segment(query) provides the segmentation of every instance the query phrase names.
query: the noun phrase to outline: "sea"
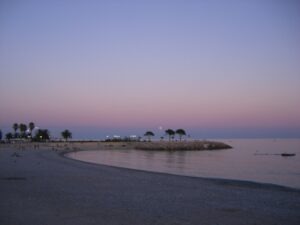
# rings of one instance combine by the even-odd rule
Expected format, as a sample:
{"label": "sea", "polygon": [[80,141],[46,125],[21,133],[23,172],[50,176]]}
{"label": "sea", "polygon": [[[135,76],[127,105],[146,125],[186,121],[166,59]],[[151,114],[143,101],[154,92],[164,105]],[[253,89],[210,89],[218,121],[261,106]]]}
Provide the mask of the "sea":
{"label": "sea", "polygon": [[[300,189],[300,139],[224,139],[220,140],[214,140],[224,142],[232,146],[232,149],[207,151],[147,151],[131,149],[109,150],[97,150],[73,152],[67,157],[83,161],[112,166],[148,171],[172,174],[196,177],[217,178],[258,182],[278,185]],[[292,156],[282,156],[283,153],[296,154]]]}

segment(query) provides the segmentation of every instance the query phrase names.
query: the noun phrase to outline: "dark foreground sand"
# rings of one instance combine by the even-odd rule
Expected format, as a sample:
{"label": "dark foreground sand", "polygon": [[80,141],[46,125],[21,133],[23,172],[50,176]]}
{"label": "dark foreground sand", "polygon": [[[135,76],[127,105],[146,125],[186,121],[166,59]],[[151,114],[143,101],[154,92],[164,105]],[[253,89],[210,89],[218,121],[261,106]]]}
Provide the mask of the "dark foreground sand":
{"label": "dark foreground sand", "polygon": [[152,225],[157,224],[166,225],[171,224],[176,225],[234,225],[253,224],[262,225],[274,224],[283,225],[300,224],[300,191],[269,185],[263,185],[247,182],[195,178],[154,173],[123,169],[85,163],[65,158],[55,151],[42,149],[38,150],[14,150],[1,147],[0,152],[0,225],[7,225],[88,225],[93,224],[102,225]]}

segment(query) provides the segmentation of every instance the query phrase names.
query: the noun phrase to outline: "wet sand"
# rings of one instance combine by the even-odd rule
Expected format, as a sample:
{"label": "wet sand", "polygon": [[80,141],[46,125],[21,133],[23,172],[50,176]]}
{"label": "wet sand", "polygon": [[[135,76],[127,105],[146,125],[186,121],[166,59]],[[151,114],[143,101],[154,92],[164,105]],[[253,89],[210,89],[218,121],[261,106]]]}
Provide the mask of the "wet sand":
{"label": "wet sand", "polygon": [[[48,224],[82,225],[97,224],[109,225],[114,224],[118,225],[177,224],[225,225],[258,224],[286,224],[300,224],[300,190],[293,189],[271,185],[267,185],[250,182],[246,182],[217,179],[205,179],[139,171],[86,163],[66,158],[61,155],[64,150],[79,150],[81,146],[56,146],[48,145],[33,149],[33,146],[17,146],[1,145],[0,150],[0,225],[23,224],[33,225]],[[94,143],[89,147],[93,148],[98,143]]]}

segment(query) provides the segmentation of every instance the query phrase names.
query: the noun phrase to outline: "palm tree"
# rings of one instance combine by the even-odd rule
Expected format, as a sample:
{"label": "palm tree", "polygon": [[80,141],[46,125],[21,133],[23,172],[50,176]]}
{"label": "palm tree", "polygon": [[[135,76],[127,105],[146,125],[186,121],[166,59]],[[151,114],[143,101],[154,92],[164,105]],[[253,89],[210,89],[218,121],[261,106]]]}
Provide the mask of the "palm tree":
{"label": "palm tree", "polygon": [[182,140],[182,136],[185,136],[186,134],[185,130],[181,129],[177,129],[176,132],[177,135],[178,133],[180,141]]}
{"label": "palm tree", "polygon": [[18,123],[14,123],[13,126],[14,133],[14,137],[17,138],[18,134],[17,136],[17,131],[19,127]]}
{"label": "palm tree", "polygon": [[25,133],[27,129],[27,125],[26,124],[22,124],[22,122],[19,126],[20,131],[21,135],[21,137],[25,137]]}
{"label": "palm tree", "polygon": [[29,124],[29,128],[31,132],[35,127],[35,126],[34,122],[30,122]]}
{"label": "palm tree", "polygon": [[169,136],[169,141],[171,141],[171,137],[173,139],[175,134],[174,130],[170,129],[168,129],[164,132]]}
{"label": "palm tree", "polygon": [[35,127],[35,124],[32,122],[30,122],[29,125],[30,135],[32,139],[32,132]]}
{"label": "palm tree", "polygon": [[149,142],[151,141],[151,137],[155,136],[153,135],[155,134],[151,131],[148,131],[143,135],[147,137]]}
{"label": "palm tree", "polygon": [[67,142],[68,138],[72,138],[72,133],[67,129],[62,132],[61,133],[62,136]]}
{"label": "palm tree", "polygon": [[31,134],[33,130],[35,127],[35,126],[34,122],[30,122],[28,125],[30,131],[30,135]]}

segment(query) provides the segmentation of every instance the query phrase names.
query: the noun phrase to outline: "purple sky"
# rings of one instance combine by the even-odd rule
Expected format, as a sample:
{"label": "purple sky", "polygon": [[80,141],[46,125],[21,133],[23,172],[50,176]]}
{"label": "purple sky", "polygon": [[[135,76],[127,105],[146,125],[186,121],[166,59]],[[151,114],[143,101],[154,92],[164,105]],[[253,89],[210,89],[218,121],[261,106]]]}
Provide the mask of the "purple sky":
{"label": "purple sky", "polygon": [[75,137],[86,137],[83,131],[94,130],[94,137],[100,130],[137,132],[152,129],[155,133],[159,126],[166,128],[185,128],[195,136],[228,137],[278,137],[300,137],[300,2],[289,0],[247,0],[225,1],[221,0],[205,1],[162,0],[158,1],[53,1],[17,1],[1,0],[0,8],[0,130],[10,130],[13,122],[28,123],[32,121],[41,126],[55,129],[72,127]]}

